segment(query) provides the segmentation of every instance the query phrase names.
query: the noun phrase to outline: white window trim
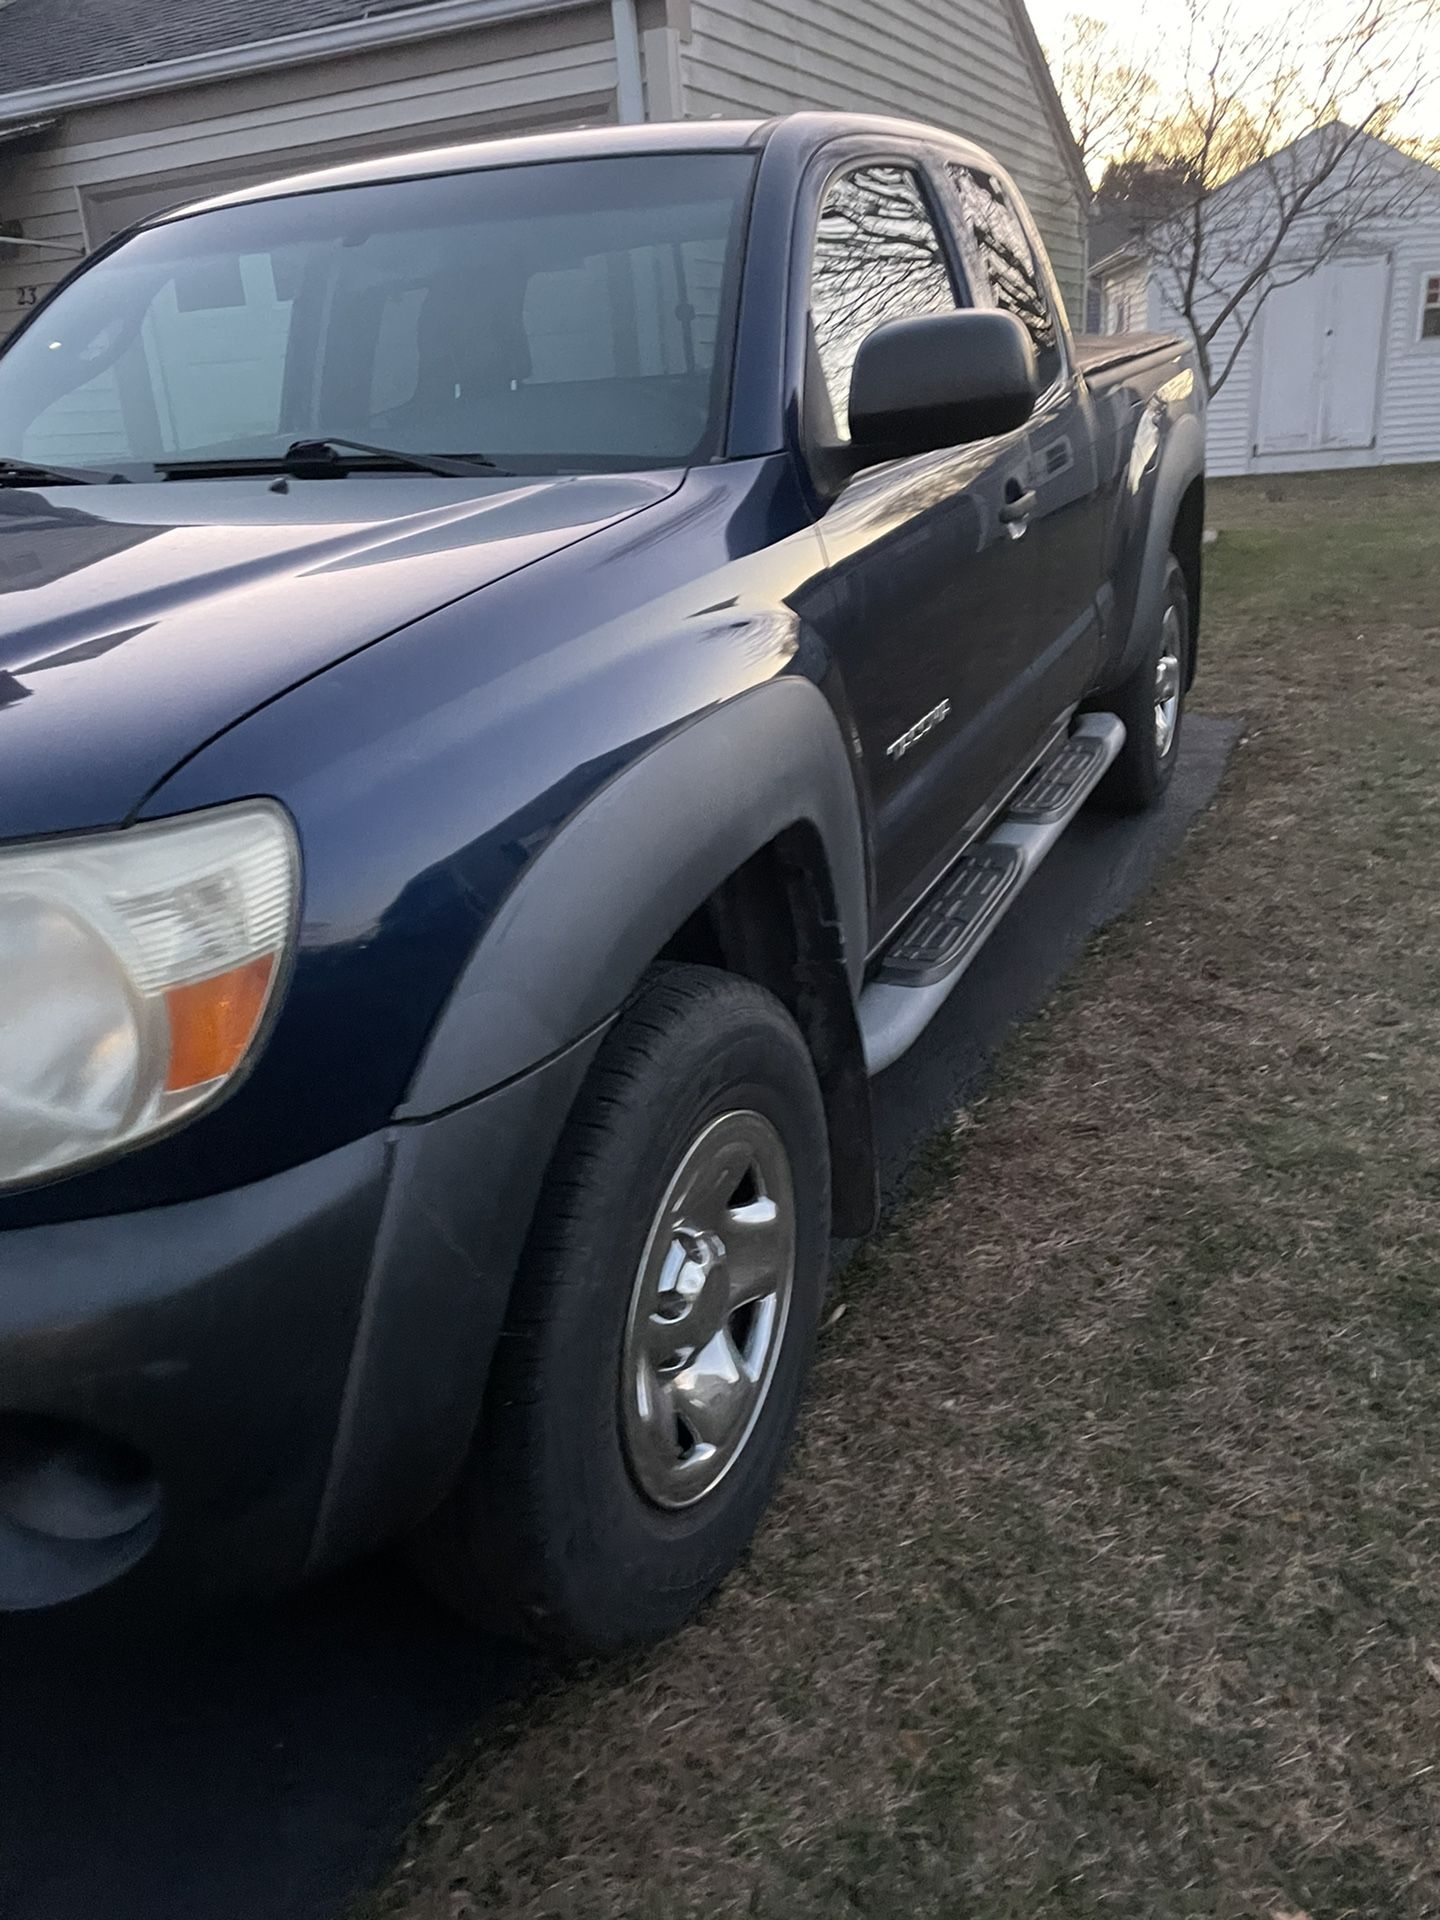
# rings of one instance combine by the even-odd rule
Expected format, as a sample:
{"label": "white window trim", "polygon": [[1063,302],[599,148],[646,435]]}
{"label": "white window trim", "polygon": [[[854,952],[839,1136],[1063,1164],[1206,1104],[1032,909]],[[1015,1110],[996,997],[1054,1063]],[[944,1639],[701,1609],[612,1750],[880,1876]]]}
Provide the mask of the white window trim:
{"label": "white window trim", "polygon": [[1430,311],[1440,312],[1440,297],[1432,303],[1428,292],[1431,282],[1440,280],[1440,260],[1433,265],[1422,268],[1419,281],[1419,303],[1416,324],[1415,344],[1425,349],[1440,350],[1440,333],[1427,337],[1424,331],[1425,318]]}

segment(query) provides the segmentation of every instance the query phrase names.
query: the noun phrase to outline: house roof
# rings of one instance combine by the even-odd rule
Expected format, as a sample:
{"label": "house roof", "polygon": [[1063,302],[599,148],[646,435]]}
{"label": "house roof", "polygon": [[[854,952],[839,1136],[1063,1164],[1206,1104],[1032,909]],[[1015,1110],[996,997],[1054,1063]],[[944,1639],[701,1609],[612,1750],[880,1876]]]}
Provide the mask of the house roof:
{"label": "house roof", "polygon": [[1139,223],[1127,209],[1107,206],[1097,200],[1090,224],[1090,257],[1093,264],[1099,265],[1118,253],[1131,251],[1138,237]]}
{"label": "house roof", "polygon": [[1130,268],[1148,259],[1148,251],[1141,239],[1135,239],[1105,254],[1092,258],[1089,267],[1089,275],[1092,280],[1104,279],[1113,273]]}
{"label": "house roof", "polygon": [[1381,152],[1399,166],[1417,169],[1427,174],[1436,174],[1437,170],[1428,160],[1406,152],[1389,140],[1336,118],[1307,131],[1289,143],[1243,169],[1215,188],[1209,197],[1213,200],[1232,198],[1252,176],[1290,155],[1324,142],[1346,141],[1357,154],[1364,148]]}
{"label": "house roof", "polygon": [[1044,105],[1048,113],[1061,150],[1061,155],[1075,185],[1082,207],[1088,207],[1094,195],[1082,155],[1047,57],[1032,20],[1026,0],[1010,0],[1009,10],[1022,50],[1028,55]]}
{"label": "house roof", "polygon": [[0,7],[0,91],[8,94],[181,60],[221,49],[249,46],[305,30],[344,25],[374,16],[404,12],[428,0],[302,0],[175,0],[6,0]]}
{"label": "house roof", "polygon": [[[1215,203],[1229,199],[1265,167],[1313,143],[1341,134],[1388,155],[1398,166],[1418,169],[1440,187],[1440,170],[1424,159],[1407,153],[1389,141],[1336,120],[1308,132],[1226,180],[1207,197]],[[1095,276],[1146,257],[1151,251],[1143,224],[1120,210],[1103,211],[1092,223],[1090,275]]]}

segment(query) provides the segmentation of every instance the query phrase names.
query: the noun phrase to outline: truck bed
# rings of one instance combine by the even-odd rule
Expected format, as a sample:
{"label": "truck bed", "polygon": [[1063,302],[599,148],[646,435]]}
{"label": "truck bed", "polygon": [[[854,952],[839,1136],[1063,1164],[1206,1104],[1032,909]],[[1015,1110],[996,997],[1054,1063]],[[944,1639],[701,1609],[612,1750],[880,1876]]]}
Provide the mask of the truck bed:
{"label": "truck bed", "polygon": [[1186,352],[1186,342],[1174,332],[1126,333],[1113,334],[1081,334],[1074,337],[1074,359],[1077,367],[1090,382],[1119,368],[1133,369],[1136,364],[1158,357],[1179,357]]}

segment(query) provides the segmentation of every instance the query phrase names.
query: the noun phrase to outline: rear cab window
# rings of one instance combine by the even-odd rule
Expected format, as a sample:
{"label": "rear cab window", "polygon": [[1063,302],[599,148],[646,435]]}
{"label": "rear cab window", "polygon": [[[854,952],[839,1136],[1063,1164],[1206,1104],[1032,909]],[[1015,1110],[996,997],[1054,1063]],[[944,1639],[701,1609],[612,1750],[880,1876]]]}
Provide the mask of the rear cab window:
{"label": "rear cab window", "polygon": [[1000,310],[1012,314],[1026,329],[1034,348],[1042,395],[1050,391],[1065,373],[1065,359],[1058,322],[1048,293],[1045,277],[1024,225],[998,177],[981,167],[950,161],[946,170],[958,204],[960,237],[979,296]]}

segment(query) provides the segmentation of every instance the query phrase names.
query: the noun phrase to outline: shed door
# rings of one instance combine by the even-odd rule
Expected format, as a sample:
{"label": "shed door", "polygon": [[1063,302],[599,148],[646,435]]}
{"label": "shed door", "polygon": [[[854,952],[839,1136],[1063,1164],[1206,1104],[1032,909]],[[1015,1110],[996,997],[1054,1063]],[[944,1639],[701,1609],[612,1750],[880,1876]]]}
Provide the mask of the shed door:
{"label": "shed door", "polygon": [[1388,255],[1333,260],[1313,275],[1273,292],[1264,308],[1259,405],[1255,448],[1256,454],[1354,450],[1370,447],[1374,442],[1390,266]]}
{"label": "shed door", "polygon": [[1390,267],[1387,256],[1338,260],[1328,266],[1329,298],[1324,318],[1325,379],[1323,383],[1318,444],[1325,449],[1355,449],[1368,447],[1374,442]]}

